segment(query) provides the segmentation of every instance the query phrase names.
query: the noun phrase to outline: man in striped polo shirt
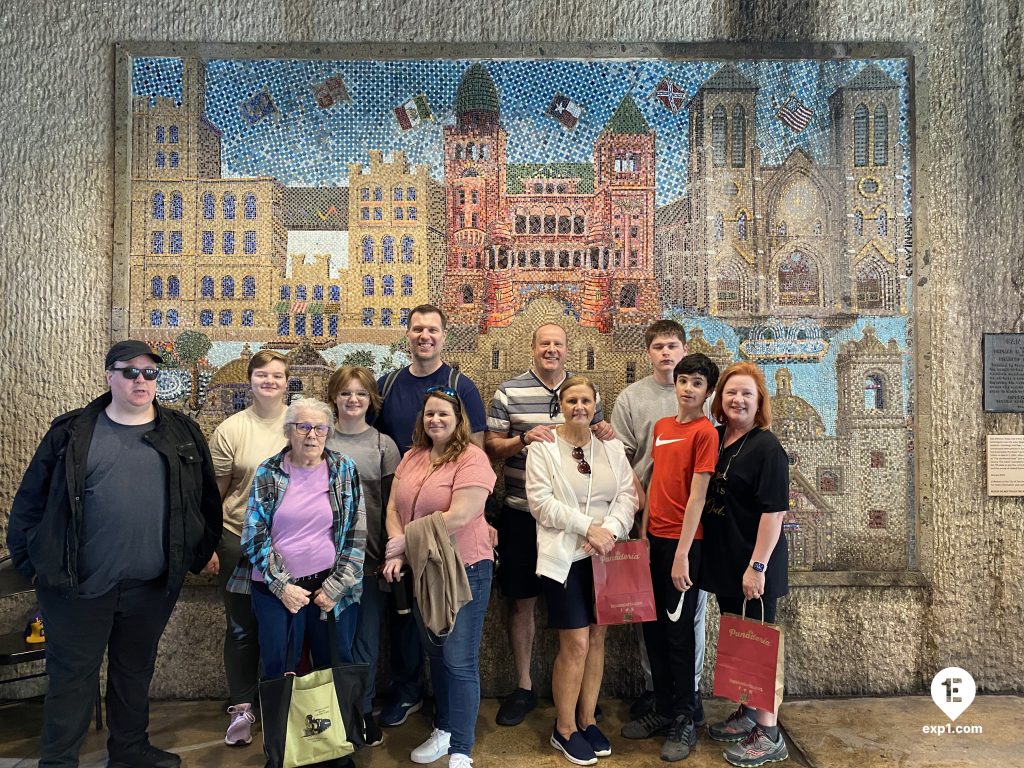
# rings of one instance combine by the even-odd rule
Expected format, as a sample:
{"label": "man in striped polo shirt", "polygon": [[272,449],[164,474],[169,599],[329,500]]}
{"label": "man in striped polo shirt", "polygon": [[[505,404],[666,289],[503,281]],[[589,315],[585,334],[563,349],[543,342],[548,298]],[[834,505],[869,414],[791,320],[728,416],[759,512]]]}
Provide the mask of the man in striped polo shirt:
{"label": "man in striped polo shirt", "polygon": [[[484,447],[493,461],[503,461],[505,497],[498,528],[500,565],[498,579],[504,596],[510,600],[509,636],[517,672],[517,688],[500,706],[496,719],[499,725],[515,726],[537,705],[530,670],[535,627],[534,610],[541,583],[536,575],[536,524],[528,509],[524,481],[527,446],[537,441],[554,442],[554,426],[565,422],[559,408],[558,389],[568,376],[564,365],[568,349],[566,332],[560,325],[550,323],[539,326],[534,332],[531,343],[533,362],[531,369],[499,385],[490,404]],[[604,419],[599,395],[591,430],[599,440],[614,438],[614,430]]]}

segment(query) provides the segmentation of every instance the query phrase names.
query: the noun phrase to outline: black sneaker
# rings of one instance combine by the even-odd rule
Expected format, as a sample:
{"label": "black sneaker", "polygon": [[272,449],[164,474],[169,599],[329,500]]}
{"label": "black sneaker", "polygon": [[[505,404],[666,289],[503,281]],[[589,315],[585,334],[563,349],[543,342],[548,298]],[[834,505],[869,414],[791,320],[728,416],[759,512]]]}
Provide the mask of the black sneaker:
{"label": "black sneaker", "polygon": [[597,763],[597,756],[588,742],[578,731],[574,731],[569,738],[562,737],[555,726],[552,732],[550,743],[553,747],[561,752],[565,758],[576,765],[587,766]]}
{"label": "black sneaker", "polygon": [[363,716],[364,726],[364,737],[367,747],[376,747],[383,743],[383,734],[380,727],[376,723],[372,713],[368,713]]}
{"label": "black sneaker", "polygon": [[517,688],[514,692],[507,696],[500,706],[496,718],[496,724],[504,726],[515,726],[521,723],[527,714],[537,706],[537,695],[531,690]]}
{"label": "black sneaker", "polygon": [[662,747],[660,755],[663,761],[672,762],[683,760],[688,757],[697,740],[697,735],[691,718],[685,715],[681,715],[674,720],[670,728],[665,742]]}
{"label": "black sneaker", "polygon": [[630,705],[629,714],[631,720],[637,720],[654,708],[655,700],[655,695],[653,691],[645,691]]}
{"label": "black sneaker", "polygon": [[159,749],[151,745],[146,745],[127,750],[110,757],[107,768],[179,768],[181,764],[181,758],[176,754]]}
{"label": "black sneaker", "polygon": [[674,721],[658,714],[655,710],[651,710],[642,717],[627,723],[621,728],[621,734],[624,738],[635,739],[645,739],[667,734]]}

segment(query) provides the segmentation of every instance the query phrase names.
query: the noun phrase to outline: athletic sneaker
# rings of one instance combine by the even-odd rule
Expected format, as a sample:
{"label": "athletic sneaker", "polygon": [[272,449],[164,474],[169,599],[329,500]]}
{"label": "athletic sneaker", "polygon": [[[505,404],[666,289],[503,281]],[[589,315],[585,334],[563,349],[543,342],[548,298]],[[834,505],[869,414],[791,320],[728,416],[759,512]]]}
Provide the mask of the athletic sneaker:
{"label": "athletic sneaker", "polygon": [[227,711],[232,718],[224,738],[225,745],[234,746],[244,746],[252,743],[252,727],[256,720],[250,703],[228,706]]}
{"label": "athletic sneaker", "polygon": [[424,704],[421,698],[413,702],[404,702],[400,700],[395,701],[383,707],[380,714],[380,725],[384,727],[396,727],[404,724],[410,715],[420,710]]}
{"label": "athletic sneaker", "polygon": [[750,733],[739,743],[728,748],[723,755],[730,764],[743,768],[752,768],[771,762],[778,762],[788,759],[788,748],[780,732],[774,741],[767,733],[762,726],[756,725]]}
{"label": "athletic sneaker", "polygon": [[451,738],[451,733],[435,727],[429,737],[419,746],[411,751],[411,761],[418,764],[429,764],[448,754]]}
{"label": "athletic sneaker", "polygon": [[109,756],[108,768],[179,768],[181,764],[181,758],[177,754],[159,749],[149,744],[145,744],[117,754]]}
{"label": "athletic sneaker", "polygon": [[711,739],[724,742],[734,742],[741,741],[751,733],[756,724],[743,705],[739,706],[725,721],[709,726],[708,733]]}
{"label": "athletic sneaker", "polygon": [[583,729],[577,724],[580,733],[591,747],[597,757],[606,757],[612,754],[611,746],[609,741],[598,727],[597,725],[590,725]]}
{"label": "athletic sneaker", "polygon": [[645,739],[667,734],[674,720],[659,715],[654,709],[639,718],[626,723],[621,730],[621,735],[626,738],[633,739]]}
{"label": "athletic sneaker", "polygon": [[683,760],[688,757],[697,740],[697,735],[691,718],[685,715],[679,715],[673,722],[661,750],[660,756],[663,761],[672,762]]}
{"label": "athletic sneaker", "polygon": [[461,753],[452,753],[449,757],[449,761],[448,768],[471,768],[473,761],[469,756]]}
{"label": "athletic sneaker", "polygon": [[561,736],[556,725],[553,729],[550,741],[551,745],[562,753],[566,759],[575,764],[583,766],[592,765],[597,762],[597,757],[593,749],[587,741],[578,731],[574,731],[567,739]]}

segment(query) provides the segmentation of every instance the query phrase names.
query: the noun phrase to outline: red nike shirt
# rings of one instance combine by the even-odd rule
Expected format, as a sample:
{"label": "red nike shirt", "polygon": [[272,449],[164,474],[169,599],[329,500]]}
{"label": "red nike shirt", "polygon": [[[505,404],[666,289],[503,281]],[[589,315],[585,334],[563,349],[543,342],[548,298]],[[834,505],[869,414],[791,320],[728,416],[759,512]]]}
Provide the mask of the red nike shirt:
{"label": "red nike shirt", "polygon": [[[652,445],[653,470],[648,490],[649,498],[648,533],[658,537],[676,539],[680,536],[693,475],[697,473],[714,473],[719,443],[718,433],[706,416],[684,424],[679,423],[674,416],[660,419],[654,426],[654,439]],[[695,540],[702,539],[702,525],[698,524]]]}

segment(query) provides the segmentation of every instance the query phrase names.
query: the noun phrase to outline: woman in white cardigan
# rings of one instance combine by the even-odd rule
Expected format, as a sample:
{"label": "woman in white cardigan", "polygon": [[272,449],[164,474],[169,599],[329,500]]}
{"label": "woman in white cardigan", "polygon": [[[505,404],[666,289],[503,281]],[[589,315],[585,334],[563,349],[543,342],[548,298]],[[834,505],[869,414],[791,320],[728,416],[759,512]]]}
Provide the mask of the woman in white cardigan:
{"label": "woman in white cardigan", "polygon": [[611,753],[610,743],[597,726],[594,716],[604,669],[605,627],[595,624],[591,554],[608,554],[616,540],[626,538],[638,507],[632,470],[619,440],[599,441],[589,431],[596,404],[595,386],[585,377],[577,376],[567,379],[560,388],[559,401],[566,422],[556,428],[554,442],[535,442],[529,448],[526,465],[526,493],[532,515],[537,519],[538,571],[548,607],[548,624],[559,631],[559,651],[554,662],[552,686],[557,716],[550,744],[576,765],[590,765]]}

